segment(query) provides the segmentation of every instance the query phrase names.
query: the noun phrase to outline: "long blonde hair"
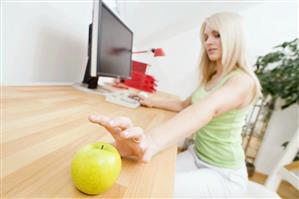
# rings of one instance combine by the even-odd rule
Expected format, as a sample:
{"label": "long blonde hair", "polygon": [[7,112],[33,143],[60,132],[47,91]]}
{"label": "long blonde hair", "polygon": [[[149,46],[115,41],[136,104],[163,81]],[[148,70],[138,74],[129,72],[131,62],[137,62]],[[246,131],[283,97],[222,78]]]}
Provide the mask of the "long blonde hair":
{"label": "long blonde hair", "polygon": [[202,46],[200,61],[201,83],[202,85],[206,85],[210,81],[212,77],[216,72],[216,67],[215,63],[209,60],[207,53],[204,47],[204,30],[207,25],[212,29],[219,32],[221,38],[222,48],[222,58],[221,62],[223,66],[223,75],[230,73],[233,69],[239,68],[250,76],[254,80],[255,84],[254,99],[260,96],[262,96],[261,91],[261,87],[258,79],[252,69],[248,66],[246,56],[246,51],[244,34],[242,24],[242,18],[238,14],[227,12],[221,12],[213,15],[207,18],[201,27],[200,34],[200,38]]}

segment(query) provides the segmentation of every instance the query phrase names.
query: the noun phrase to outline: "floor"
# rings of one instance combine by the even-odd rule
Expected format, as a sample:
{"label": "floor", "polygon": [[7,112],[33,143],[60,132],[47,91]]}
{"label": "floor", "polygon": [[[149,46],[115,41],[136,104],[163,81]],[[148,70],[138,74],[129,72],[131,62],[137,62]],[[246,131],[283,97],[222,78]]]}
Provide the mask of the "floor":
{"label": "floor", "polygon": [[[299,197],[299,191],[298,191],[291,185],[287,182],[283,181],[280,185],[278,190],[278,194],[284,199],[298,199]],[[267,176],[263,174],[259,173],[256,172],[250,179],[253,181],[258,182],[256,183],[264,184],[267,178]]]}

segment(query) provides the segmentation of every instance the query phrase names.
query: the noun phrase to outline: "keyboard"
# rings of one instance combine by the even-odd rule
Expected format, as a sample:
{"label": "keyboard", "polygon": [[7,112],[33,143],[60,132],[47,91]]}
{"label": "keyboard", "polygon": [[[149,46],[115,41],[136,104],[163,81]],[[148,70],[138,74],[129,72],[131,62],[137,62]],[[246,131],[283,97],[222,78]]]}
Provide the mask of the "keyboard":
{"label": "keyboard", "polygon": [[107,94],[105,100],[108,102],[119,105],[130,108],[136,108],[140,106],[139,100],[133,99],[129,97],[130,93],[126,92],[114,92],[116,93]]}

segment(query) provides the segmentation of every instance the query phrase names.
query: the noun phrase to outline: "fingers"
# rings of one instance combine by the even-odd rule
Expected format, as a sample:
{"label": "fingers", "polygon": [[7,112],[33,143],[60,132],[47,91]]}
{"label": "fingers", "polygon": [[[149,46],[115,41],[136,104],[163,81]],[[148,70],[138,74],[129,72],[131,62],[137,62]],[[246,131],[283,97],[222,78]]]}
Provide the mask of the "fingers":
{"label": "fingers", "polygon": [[144,138],[144,132],[142,128],[138,127],[133,127],[129,128],[119,134],[124,138],[129,139],[133,139],[133,141],[137,142],[137,143]]}
{"label": "fingers", "polygon": [[88,117],[89,121],[93,122],[91,123],[96,123],[100,125],[104,126],[108,125],[108,121],[111,119],[109,117],[102,115],[91,115]]}
{"label": "fingers", "polygon": [[138,143],[144,138],[144,132],[142,128],[138,127],[133,127],[133,125],[130,119],[126,117],[117,117],[112,119],[106,116],[100,115],[91,115],[87,118],[92,122],[98,124],[104,127],[111,133],[114,138],[118,140],[123,139],[131,139],[133,142]]}
{"label": "fingers", "polygon": [[129,97],[134,99],[140,101],[142,100],[143,102],[144,98],[144,97],[137,94],[130,94]]}
{"label": "fingers", "polygon": [[109,117],[102,115],[91,115],[87,118],[92,122],[98,124],[102,126],[108,130],[116,140],[119,136],[118,134],[122,131],[132,126],[132,123],[130,119],[125,117],[117,117],[112,119]]}
{"label": "fingers", "polygon": [[98,124],[102,126],[111,133],[114,138],[117,139],[117,133],[121,132],[122,130],[121,128],[113,127],[109,124],[109,121],[112,120],[108,117],[103,115],[91,115],[87,118],[93,123],[94,123]]}
{"label": "fingers", "polygon": [[148,101],[142,100],[138,101],[140,102],[140,104],[146,107],[151,108],[153,107],[152,103],[147,100]]}
{"label": "fingers", "polygon": [[147,106],[147,103],[143,100],[138,101],[140,102],[140,104]]}
{"label": "fingers", "polygon": [[122,129],[120,130],[124,130],[133,126],[132,122],[129,118],[125,117],[117,117],[112,119],[111,118],[108,122],[108,126],[109,125],[113,128],[117,128],[115,127]]}

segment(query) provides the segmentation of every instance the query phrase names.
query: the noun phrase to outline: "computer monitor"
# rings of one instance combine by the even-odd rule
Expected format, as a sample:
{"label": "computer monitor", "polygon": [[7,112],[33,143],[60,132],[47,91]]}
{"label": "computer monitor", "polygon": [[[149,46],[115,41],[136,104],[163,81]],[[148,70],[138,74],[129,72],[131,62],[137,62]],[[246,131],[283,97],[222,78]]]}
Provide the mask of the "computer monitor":
{"label": "computer monitor", "polygon": [[93,19],[92,23],[89,27],[88,61],[84,76],[83,83],[87,83],[89,88],[93,89],[97,88],[98,77],[100,76],[121,78],[122,79],[126,79],[130,78],[131,73],[132,57],[133,33],[127,25],[108,7],[105,3],[100,0],[94,0],[93,11]]}

